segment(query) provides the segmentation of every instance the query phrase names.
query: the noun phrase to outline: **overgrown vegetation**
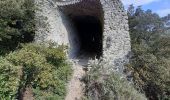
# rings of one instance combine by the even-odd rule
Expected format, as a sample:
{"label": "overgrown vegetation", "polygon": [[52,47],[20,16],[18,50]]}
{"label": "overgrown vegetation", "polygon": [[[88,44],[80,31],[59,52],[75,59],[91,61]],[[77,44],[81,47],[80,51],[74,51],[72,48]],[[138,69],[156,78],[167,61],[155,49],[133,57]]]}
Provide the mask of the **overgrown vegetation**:
{"label": "overgrown vegetation", "polygon": [[131,5],[128,10],[129,22],[131,39],[132,49],[133,57],[132,55],[131,63],[128,67],[132,72],[133,82],[134,80],[135,85],[139,90],[143,91],[150,100],[166,100],[170,98],[170,46],[170,36],[168,32],[169,32],[170,26],[166,26],[169,24],[167,24],[170,19],[169,15],[163,18],[161,18],[150,10],[144,11],[140,6],[136,9]]}
{"label": "overgrown vegetation", "polygon": [[11,63],[7,60],[1,57],[0,60],[0,99],[3,100],[7,100],[14,99],[14,98],[16,95],[18,90],[20,78],[20,74],[19,76],[21,70],[21,66],[16,66]]}
{"label": "overgrown vegetation", "polygon": [[[23,99],[25,95],[25,92],[29,92],[30,99],[32,95],[34,99],[39,100],[44,100],[48,99],[57,100],[63,100],[65,96],[66,92],[66,84],[71,74],[72,70],[69,64],[66,59],[65,48],[64,46],[57,46],[53,44],[48,44],[48,46],[43,46],[47,44],[34,44],[36,43],[26,44],[32,42],[35,34],[35,13],[36,7],[33,0],[0,0],[0,8],[1,6],[0,13],[0,100],[6,100]],[[21,45],[22,42],[22,47]]]}
{"label": "overgrown vegetation", "polygon": [[106,62],[102,61],[95,61],[91,63],[89,67],[91,67],[90,71],[88,72],[84,79],[84,80],[86,84],[86,99],[89,100],[146,100],[146,99],[145,95],[142,94],[137,91],[133,86],[133,84],[132,84],[125,79],[127,78],[123,78],[119,73],[115,72],[107,73],[109,69],[105,69],[113,66],[109,66]]}
{"label": "overgrown vegetation", "polygon": [[57,47],[59,48],[53,48],[53,46],[48,47],[48,48],[42,45],[27,44],[20,50],[18,50],[9,54],[3,58],[1,58],[0,69],[1,73],[0,74],[0,89],[1,87],[0,94],[0,98],[3,99],[8,99],[6,98],[14,99],[18,97],[18,98],[22,98],[22,94],[25,92],[26,88],[30,88],[33,89],[34,98],[39,100],[44,99],[63,100],[66,93],[65,85],[68,80],[70,75],[72,71],[70,66],[66,61],[66,56],[64,52],[64,47],[62,46]]}
{"label": "overgrown vegetation", "polygon": [[0,0],[0,8],[1,6],[0,13],[0,55],[3,55],[10,52],[11,50],[15,50],[18,47],[19,43],[26,43],[32,41],[33,39],[35,28],[35,22],[34,13],[35,9],[34,0]]}

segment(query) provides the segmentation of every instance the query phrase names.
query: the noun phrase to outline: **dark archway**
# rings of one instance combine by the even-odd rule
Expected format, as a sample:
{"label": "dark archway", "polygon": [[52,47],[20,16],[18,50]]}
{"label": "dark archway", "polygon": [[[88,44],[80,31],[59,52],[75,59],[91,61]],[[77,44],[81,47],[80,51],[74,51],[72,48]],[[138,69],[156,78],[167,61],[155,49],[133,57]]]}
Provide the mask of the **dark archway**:
{"label": "dark archway", "polygon": [[77,35],[79,39],[80,49],[80,55],[83,55],[88,56],[93,58],[95,57],[100,58],[98,57],[102,56],[102,44],[103,46],[102,42],[103,32],[102,24],[98,18],[93,16],[74,16],[73,18],[72,16],[72,21],[75,26],[76,29],[78,33]]}

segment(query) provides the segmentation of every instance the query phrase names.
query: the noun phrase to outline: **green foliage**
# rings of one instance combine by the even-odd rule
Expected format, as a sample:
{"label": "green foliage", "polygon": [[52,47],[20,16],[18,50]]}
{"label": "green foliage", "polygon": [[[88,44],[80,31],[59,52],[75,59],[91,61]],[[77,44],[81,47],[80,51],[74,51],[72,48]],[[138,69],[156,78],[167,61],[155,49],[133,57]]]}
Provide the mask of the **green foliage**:
{"label": "green foliage", "polygon": [[169,88],[170,79],[170,38],[169,36],[164,34],[167,29],[164,24],[166,22],[160,18],[157,14],[153,13],[152,12],[151,10],[143,11],[141,7],[139,7],[136,9],[131,5],[128,10],[129,22],[131,39],[132,49],[133,55],[131,60],[131,64],[128,67],[132,73],[133,78],[135,85],[139,90],[143,91],[150,100],[156,100],[160,99],[162,100],[170,98],[170,86]]}
{"label": "green foliage", "polygon": [[69,64],[67,63],[66,58],[65,51],[64,53],[65,47],[63,46],[59,46],[56,48],[54,48],[54,45],[49,45],[49,47],[43,46],[44,44],[40,45],[32,44],[23,45],[23,47],[19,47],[21,43],[27,43],[32,41],[34,37],[35,29],[35,16],[34,14],[36,9],[34,4],[34,0],[0,0],[0,8],[1,6],[0,13],[0,55],[2,55],[5,57],[0,59],[0,72],[0,95],[1,99],[9,100],[13,99],[20,98],[27,87],[31,87],[34,93],[35,99],[49,99],[62,100],[66,93],[65,85],[68,80],[70,75],[72,71]]}
{"label": "green foliage", "polygon": [[110,69],[105,69],[110,67],[112,66],[108,66],[104,61],[101,61],[96,63],[96,62],[91,64],[90,66],[91,68],[90,70],[85,77],[85,81],[87,85],[86,88],[86,96],[88,100],[146,100],[145,96],[140,93],[136,90],[135,89],[132,84],[129,83],[126,79],[121,77],[122,76],[115,72],[114,72],[107,74],[107,71]]}
{"label": "green foliage", "polygon": [[[70,75],[72,71],[70,66],[67,62],[66,60],[66,56],[64,50],[65,46],[57,46],[59,47],[55,48],[52,46],[47,47],[43,45],[27,44],[22,47],[22,49],[18,50],[7,55],[4,59],[6,59],[9,64],[11,64],[12,70],[16,70],[16,73],[20,72],[14,68],[17,68],[17,66],[22,66],[20,67],[19,67],[22,74],[20,75],[19,84],[15,85],[13,88],[17,88],[15,90],[13,89],[13,93],[14,92],[12,96],[16,96],[17,89],[19,89],[19,95],[23,93],[25,88],[30,87],[32,88],[34,93],[35,99],[38,99],[43,100],[40,98],[46,99],[55,98],[58,100],[62,100],[64,97],[66,93],[65,85],[68,80]],[[18,79],[17,77],[13,75],[6,71],[7,72],[5,72],[8,77],[13,77]],[[2,94],[2,96],[6,97],[10,95],[6,94],[7,95]],[[11,83],[11,80],[7,80],[6,83]],[[7,67],[2,62],[2,67]],[[11,90],[11,88],[4,87],[7,89]],[[3,72],[1,75],[0,76],[3,76]],[[6,79],[6,77],[3,78]]]}
{"label": "green foliage", "polygon": [[19,85],[21,70],[21,66],[16,66],[12,64],[7,60],[4,58],[0,58],[0,99],[3,100],[3,99],[8,100],[14,100],[17,93],[17,92]]}
{"label": "green foliage", "polygon": [[34,33],[35,29],[34,10],[35,10],[34,1],[32,0],[0,0],[0,8],[1,6],[0,13],[0,55],[5,55],[3,54],[7,53],[12,50],[15,50],[19,43],[23,43],[28,42],[33,40]]}

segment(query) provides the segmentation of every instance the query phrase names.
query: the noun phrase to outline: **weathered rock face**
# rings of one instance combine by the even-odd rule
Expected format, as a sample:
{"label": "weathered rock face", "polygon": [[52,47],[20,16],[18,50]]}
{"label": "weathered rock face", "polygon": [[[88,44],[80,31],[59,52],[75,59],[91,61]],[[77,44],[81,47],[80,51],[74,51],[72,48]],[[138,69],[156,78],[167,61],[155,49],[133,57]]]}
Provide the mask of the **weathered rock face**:
{"label": "weathered rock face", "polygon": [[[130,42],[128,23],[128,18],[125,11],[124,11],[122,3],[118,0],[62,0],[37,0],[36,3],[40,6],[41,11],[37,11],[37,18],[39,19],[39,23],[37,30],[37,35],[34,41],[46,41],[50,40],[58,43],[59,44],[64,44],[70,47],[69,55],[71,58],[78,55],[78,53],[86,52],[85,55],[88,54],[94,55],[102,57],[110,64],[114,66],[115,70],[123,71],[122,70],[123,65],[128,61],[128,55],[131,49]],[[48,19],[44,21],[47,22],[48,29],[46,30],[47,27],[42,27],[41,21],[43,17]]]}

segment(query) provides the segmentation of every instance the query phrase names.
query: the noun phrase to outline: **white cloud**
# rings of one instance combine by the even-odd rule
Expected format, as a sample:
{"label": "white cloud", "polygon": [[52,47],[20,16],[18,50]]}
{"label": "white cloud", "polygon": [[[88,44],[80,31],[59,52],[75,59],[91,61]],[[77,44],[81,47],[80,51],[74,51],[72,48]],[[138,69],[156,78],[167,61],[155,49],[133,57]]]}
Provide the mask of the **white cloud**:
{"label": "white cloud", "polygon": [[123,4],[126,6],[132,4],[135,6],[146,5],[150,3],[159,1],[161,0],[122,0]]}
{"label": "white cloud", "polygon": [[157,13],[162,17],[167,15],[170,14],[170,8],[168,9],[162,9],[155,12]]}

